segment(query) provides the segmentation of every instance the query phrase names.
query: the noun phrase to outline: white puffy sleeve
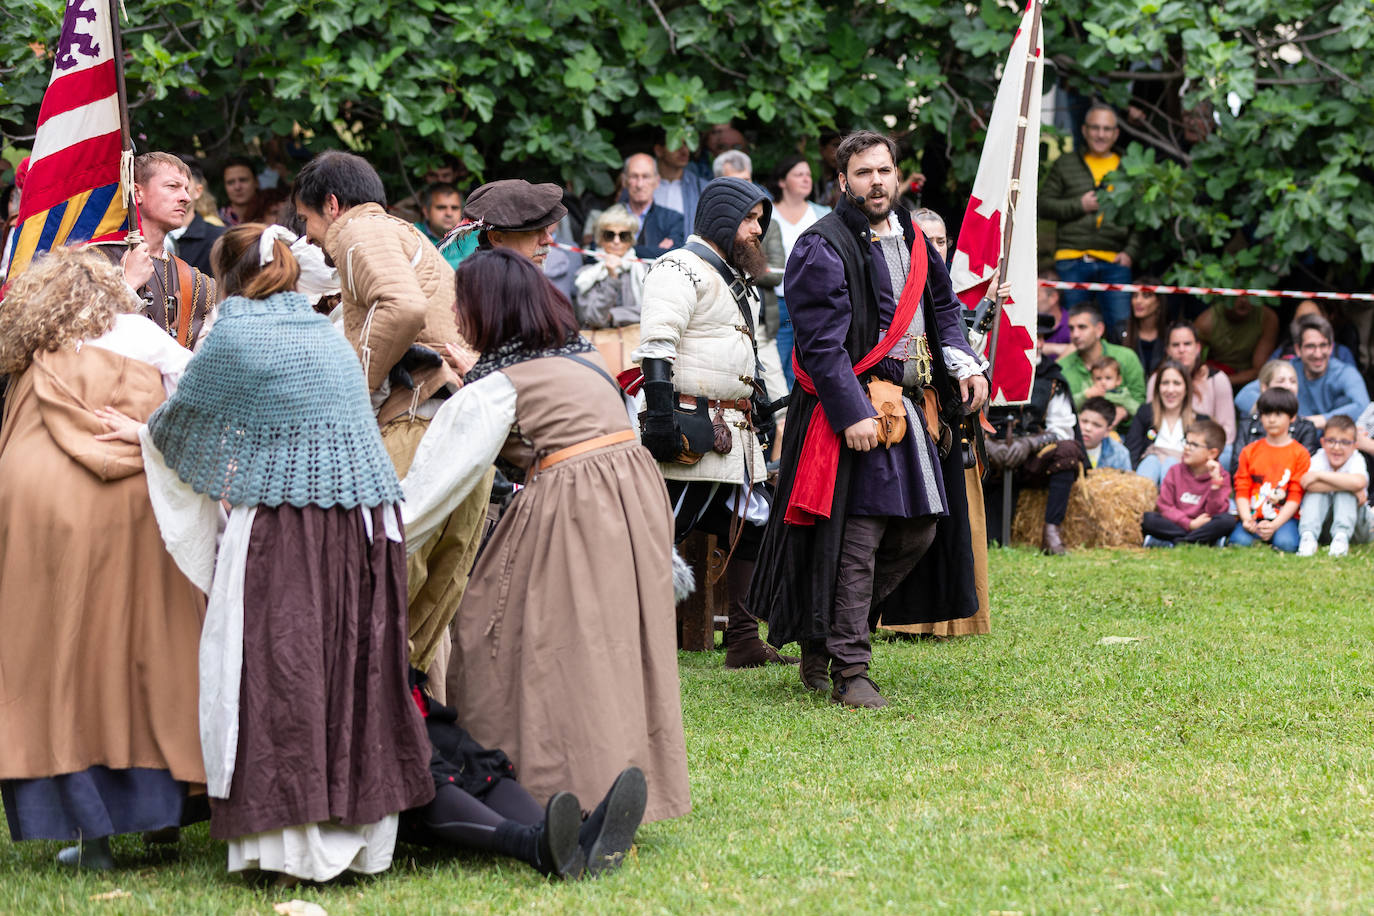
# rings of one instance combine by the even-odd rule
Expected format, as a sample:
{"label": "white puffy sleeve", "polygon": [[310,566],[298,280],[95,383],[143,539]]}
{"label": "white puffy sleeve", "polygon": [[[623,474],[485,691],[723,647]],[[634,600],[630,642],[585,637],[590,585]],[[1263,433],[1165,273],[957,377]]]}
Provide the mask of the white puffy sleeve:
{"label": "white puffy sleeve", "polygon": [[191,351],[179,346],[164,330],[146,316],[128,313],[122,313],[116,316],[114,324],[107,333],[86,343],[153,365],[161,372],[165,392],[169,397],[175,392],[180,378],[192,356]]}
{"label": "white puffy sleeve", "polygon": [[163,456],[152,441],[149,429],[145,423],[139,430],[148,489],[155,516],[166,548],[185,576],[201,591],[209,594],[215,570],[218,536],[225,520],[225,514],[219,503],[197,492],[179,478],[176,472],[167,465]]}
{"label": "white puffy sleeve", "polygon": [[408,554],[418,550],[477,485],[499,454],[516,420],[516,388],[502,372],[494,372],[474,383],[465,385],[438,409],[419,445],[406,477],[401,482],[404,494],[402,511]]}
{"label": "white puffy sleeve", "polygon": [[683,333],[691,321],[698,299],[696,279],[691,267],[682,261],[678,252],[663,256],[646,277],[640,315],[640,343],[630,356],[636,364],[647,358],[675,359]]}

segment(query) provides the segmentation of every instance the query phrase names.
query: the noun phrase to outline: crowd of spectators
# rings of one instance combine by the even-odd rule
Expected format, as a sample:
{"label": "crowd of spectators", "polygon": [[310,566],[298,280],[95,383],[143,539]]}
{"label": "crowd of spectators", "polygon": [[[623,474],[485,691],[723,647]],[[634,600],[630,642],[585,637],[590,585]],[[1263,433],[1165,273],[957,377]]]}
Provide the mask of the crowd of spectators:
{"label": "crowd of spectators", "polygon": [[[1258,539],[1308,553],[1310,536],[1337,546],[1368,536],[1368,486],[1348,487],[1364,470],[1363,454],[1374,454],[1374,420],[1366,380],[1370,369],[1369,308],[1357,306],[1350,317],[1328,303],[1301,301],[1286,319],[1283,302],[1271,305],[1246,296],[1218,296],[1206,303],[1149,291],[1092,293],[1041,286],[1038,299],[1040,359],[1056,368],[1054,383],[1078,418],[1054,437],[1077,444],[1083,471],[1105,468],[1136,473],[1159,487],[1159,507],[1141,523],[1148,543]],[[749,138],[731,123],[704,130],[697,152],[659,140],[627,151],[610,196],[563,194],[566,216],[528,233],[528,246],[551,280],[572,299],[581,325],[614,368],[623,368],[636,342],[643,282],[654,258],[687,242],[701,190],[713,177],[728,176],[759,182],[775,205],[764,247],[774,271],[760,283],[759,335],[771,391],[782,394],[793,385],[790,324],[782,270],[799,235],[834,206],[838,192],[834,155],[839,133],[817,137],[813,155],[789,154],[762,171],[751,158]],[[1046,169],[1039,198],[1040,217],[1054,226],[1053,254],[1040,279],[1157,285],[1166,264],[1142,265],[1140,239],[1133,227],[1104,220],[1097,197],[1120,166],[1118,114],[1108,105],[1094,103],[1083,116],[1079,141]],[[165,246],[205,272],[213,241],[229,227],[248,221],[289,222],[290,156],[273,146],[263,162],[237,156],[217,164],[207,182],[203,162],[187,157],[193,173],[193,205],[181,230],[169,233]],[[422,174],[417,192],[391,205],[392,212],[412,221],[455,267],[477,248],[477,233],[461,230],[478,219],[463,191],[474,182],[453,162]],[[1263,406],[1290,406],[1282,391],[1294,399],[1285,430],[1313,465],[1285,464],[1284,498],[1274,503],[1280,477],[1265,476],[1278,464],[1255,459],[1280,444],[1270,433]],[[902,201],[947,258],[955,245],[942,218],[907,193]],[[995,424],[1002,436],[1046,433],[1045,416],[1027,423],[1023,409]],[[1358,504],[1355,527],[1346,532],[1347,501],[1311,474],[1331,475]],[[1279,526],[1265,523],[1265,506],[1289,506]],[[919,189],[925,178],[917,173],[902,179],[902,188]],[[1214,491],[1227,494],[1227,514],[1216,512]],[[1300,507],[1312,502],[1299,546]],[[1340,518],[1314,531],[1317,514]],[[1217,536],[1223,516],[1235,520],[1231,530]]]}

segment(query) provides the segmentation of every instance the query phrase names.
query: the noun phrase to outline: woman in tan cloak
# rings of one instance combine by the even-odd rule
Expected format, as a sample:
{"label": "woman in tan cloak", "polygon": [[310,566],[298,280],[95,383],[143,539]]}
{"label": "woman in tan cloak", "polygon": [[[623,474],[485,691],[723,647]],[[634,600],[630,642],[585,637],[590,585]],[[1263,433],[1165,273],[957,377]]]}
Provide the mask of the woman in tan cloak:
{"label": "woman in tan cloak", "polygon": [[55,249],[15,280],[0,308],[0,372],[12,375],[0,432],[0,663],[0,791],[13,839],[81,840],[58,855],[63,864],[93,868],[112,868],[109,835],[177,827],[188,791],[205,782],[197,728],[197,651],[205,600],[167,555],[152,511],[139,446],[95,439],[105,429],[94,411],[110,403],[131,416],[145,420],[173,389],[190,356],[145,316],[119,270],[96,253]]}

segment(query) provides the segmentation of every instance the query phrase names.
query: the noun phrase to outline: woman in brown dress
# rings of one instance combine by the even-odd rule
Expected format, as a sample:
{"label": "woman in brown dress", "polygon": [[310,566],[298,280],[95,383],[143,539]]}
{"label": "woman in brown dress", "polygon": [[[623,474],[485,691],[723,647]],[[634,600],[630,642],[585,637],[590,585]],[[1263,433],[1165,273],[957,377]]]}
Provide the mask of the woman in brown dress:
{"label": "woman in brown dress", "polygon": [[[141,443],[156,517],[173,558],[210,596],[200,651],[200,731],[211,805],[211,836],[228,841],[229,870],[257,869],[303,880],[325,881],[347,870],[373,874],[390,866],[401,811],[432,799],[429,742],[408,685],[405,547],[399,520],[399,485],[375,424],[362,371],[348,342],[293,289],[300,271],[288,247],[295,237],[280,227],[249,224],[228,230],[210,256],[224,299],[216,323],[187,367],[177,391],[142,427],[113,411],[102,412],[116,436]],[[221,502],[231,507],[221,531]]]}
{"label": "woman in brown dress", "polygon": [[204,775],[197,729],[197,650],[205,599],[177,568],[160,539],[138,445],[94,439],[104,429],[95,409],[108,403],[143,421],[162,403],[192,356],[145,316],[119,270],[99,254],[66,249],[49,252],[14,281],[0,311],[0,372],[12,375],[0,435],[0,713],[0,790],[13,839],[82,840],[58,855],[63,864],[88,868],[112,868],[109,835],[174,828],[182,823],[188,792],[203,792]]}
{"label": "woman in brown dress", "polygon": [[583,799],[602,797],[623,767],[638,766],[648,781],[645,821],[675,817],[690,810],[676,652],[672,565],[673,518],[662,478],[652,457],[637,443],[625,402],[596,351],[579,336],[572,307],[527,259],[498,248],[468,257],[457,271],[457,319],[464,336],[482,355],[461,390],[438,411],[403,484],[408,541],[420,544],[499,456],[507,475],[523,481],[478,561],[455,622],[448,695],[461,723],[480,744],[503,749],[513,761],[521,783],[541,802],[561,788]]}

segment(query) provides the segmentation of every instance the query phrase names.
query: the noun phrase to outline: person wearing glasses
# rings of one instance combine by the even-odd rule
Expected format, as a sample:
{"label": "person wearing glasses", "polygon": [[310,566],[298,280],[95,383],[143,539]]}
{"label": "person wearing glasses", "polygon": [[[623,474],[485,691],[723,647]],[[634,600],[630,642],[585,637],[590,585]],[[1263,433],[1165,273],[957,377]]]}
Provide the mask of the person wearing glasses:
{"label": "person wearing glasses", "polygon": [[1197,420],[1186,430],[1182,461],[1168,469],[1161,486],[1156,511],[1144,513],[1141,524],[1145,547],[1173,547],[1177,543],[1215,545],[1224,540],[1236,526],[1236,516],[1230,513],[1231,478],[1218,459],[1225,442],[1225,430],[1212,420]]}
{"label": "person wearing glasses", "polygon": [[[1139,257],[1139,238],[1132,228],[1104,221],[1096,192],[1112,189],[1107,177],[1120,167],[1121,157],[1113,148],[1120,134],[1115,110],[1103,103],[1093,103],[1086,115],[1082,130],[1085,145],[1057,158],[1050,169],[1039,196],[1039,215],[1056,223],[1055,269],[1062,280],[1080,282],[1130,283],[1134,263]],[[1070,289],[1063,294],[1063,305],[1067,310],[1084,300],[1095,297],[1102,307],[1112,340],[1121,333],[1130,314],[1131,294],[1121,291],[1094,293]]]}
{"label": "person wearing glasses", "polygon": [[1299,556],[1314,556],[1324,533],[1329,532],[1329,554],[1333,557],[1345,556],[1351,543],[1365,543],[1371,540],[1371,512],[1367,503],[1369,476],[1364,456],[1357,449],[1357,428],[1354,420],[1342,413],[1327,418],[1321,448],[1312,459],[1309,470],[1302,478],[1304,493],[1299,515]]}
{"label": "person wearing glasses", "polygon": [[595,262],[583,266],[578,272],[574,283],[576,311],[579,323],[583,329],[615,328],[638,323],[646,264],[633,256],[632,249],[640,227],[639,220],[622,204],[615,204],[604,211],[597,220],[594,234],[599,253]]}
{"label": "person wearing glasses", "polygon": [[[1292,333],[1296,354],[1288,361],[1294,372],[1297,386],[1294,390],[1299,399],[1299,416],[1309,421],[1318,430],[1324,429],[1326,418],[1339,413],[1358,418],[1370,403],[1367,387],[1357,367],[1333,356],[1334,332],[1329,321],[1317,314],[1306,314],[1292,323]],[[1235,397],[1235,404],[1242,417],[1253,409],[1261,389],[1259,383],[1251,383],[1242,388]]]}
{"label": "person wearing glasses", "polygon": [[1300,413],[1320,429],[1324,429],[1328,418],[1337,414],[1356,417],[1369,405],[1370,399],[1364,380],[1355,366],[1333,358],[1334,334],[1331,324],[1319,315],[1306,315],[1295,323],[1293,336],[1298,351],[1294,369],[1299,369],[1299,384],[1298,393]]}
{"label": "person wearing glasses", "polygon": [[594,233],[599,254],[594,262],[581,267],[574,280],[574,301],[576,316],[583,333],[605,358],[614,375],[629,366],[629,355],[638,344],[640,313],[647,263],[633,255],[633,246],[639,232],[640,222],[623,204],[615,204],[604,211],[596,221]]}

